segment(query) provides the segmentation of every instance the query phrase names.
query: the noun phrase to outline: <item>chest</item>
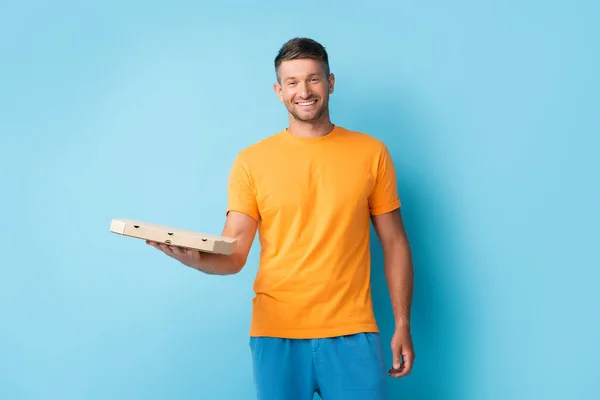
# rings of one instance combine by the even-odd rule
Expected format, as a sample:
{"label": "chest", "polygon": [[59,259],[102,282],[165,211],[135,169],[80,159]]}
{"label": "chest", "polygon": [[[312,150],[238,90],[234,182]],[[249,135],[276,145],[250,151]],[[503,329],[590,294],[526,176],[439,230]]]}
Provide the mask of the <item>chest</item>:
{"label": "chest", "polygon": [[367,209],[369,197],[375,184],[375,175],[370,161],[340,153],[325,155],[286,155],[286,157],[276,157],[270,162],[255,177],[258,189],[257,197],[260,213],[265,217],[289,213],[306,212],[325,213],[340,210]]}

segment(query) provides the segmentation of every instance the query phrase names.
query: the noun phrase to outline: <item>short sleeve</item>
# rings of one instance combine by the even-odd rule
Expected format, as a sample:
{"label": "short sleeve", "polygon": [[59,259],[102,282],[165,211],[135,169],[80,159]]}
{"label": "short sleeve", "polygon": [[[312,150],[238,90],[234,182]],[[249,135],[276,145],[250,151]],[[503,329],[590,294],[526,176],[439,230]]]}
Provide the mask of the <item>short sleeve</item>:
{"label": "short sleeve", "polygon": [[248,215],[258,221],[260,217],[257,204],[256,193],[250,171],[240,155],[238,154],[234,160],[228,179],[228,198],[227,213],[234,211],[240,212]]}
{"label": "short sleeve", "polygon": [[392,158],[387,147],[384,145],[379,155],[375,183],[374,188],[369,198],[369,208],[371,215],[380,215],[394,210],[400,207],[401,203],[399,197],[396,178],[396,173]]}

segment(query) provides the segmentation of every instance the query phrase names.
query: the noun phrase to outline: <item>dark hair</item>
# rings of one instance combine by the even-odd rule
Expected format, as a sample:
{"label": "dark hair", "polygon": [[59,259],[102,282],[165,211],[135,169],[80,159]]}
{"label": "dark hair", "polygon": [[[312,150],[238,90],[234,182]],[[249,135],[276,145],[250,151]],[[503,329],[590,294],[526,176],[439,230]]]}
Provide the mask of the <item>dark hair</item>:
{"label": "dark hair", "polygon": [[326,76],[330,75],[329,66],[328,55],[325,49],[321,44],[310,38],[300,38],[296,37],[286,42],[279,51],[274,61],[277,78],[279,81],[279,67],[283,61],[290,60],[308,58],[314,59],[319,61],[322,63]]}

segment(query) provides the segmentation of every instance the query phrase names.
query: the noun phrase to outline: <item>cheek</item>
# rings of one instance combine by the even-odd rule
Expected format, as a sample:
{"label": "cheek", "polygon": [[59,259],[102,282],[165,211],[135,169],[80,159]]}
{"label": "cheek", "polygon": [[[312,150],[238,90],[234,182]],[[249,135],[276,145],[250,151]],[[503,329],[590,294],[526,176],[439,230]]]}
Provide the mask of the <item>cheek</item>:
{"label": "cheek", "polygon": [[313,87],[313,93],[318,96],[322,98],[326,98],[328,96],[329,90],[329,86],[327,85],[319,85]]}
{"label": "cheek", "polygon": [[290,91],[285,91],[282,93],[282,97],[285,103],[292,103],[295,95],[296,94]]}

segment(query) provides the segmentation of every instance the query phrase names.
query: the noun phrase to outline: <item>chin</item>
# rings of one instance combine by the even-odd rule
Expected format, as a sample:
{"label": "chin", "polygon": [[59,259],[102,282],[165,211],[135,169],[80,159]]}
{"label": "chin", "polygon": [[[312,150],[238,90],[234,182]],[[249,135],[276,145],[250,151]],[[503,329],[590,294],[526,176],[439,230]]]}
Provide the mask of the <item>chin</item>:
{"label": "chin", "polygon": [[295,113],[293,114],[295,118],[295,119],[302,122],[311,123],[317,122],[320,118],[322,114],[305,115],[301,115]]}
{"label": "chin", "polygon": [[297,110],[294,114],[297,118],[303,121],[309,122],[313,122],[319,119],[323,116],[324,113],[322,109],[317,109],[319,110],[314,110],[310,112],[304,112],[301,110]]}

